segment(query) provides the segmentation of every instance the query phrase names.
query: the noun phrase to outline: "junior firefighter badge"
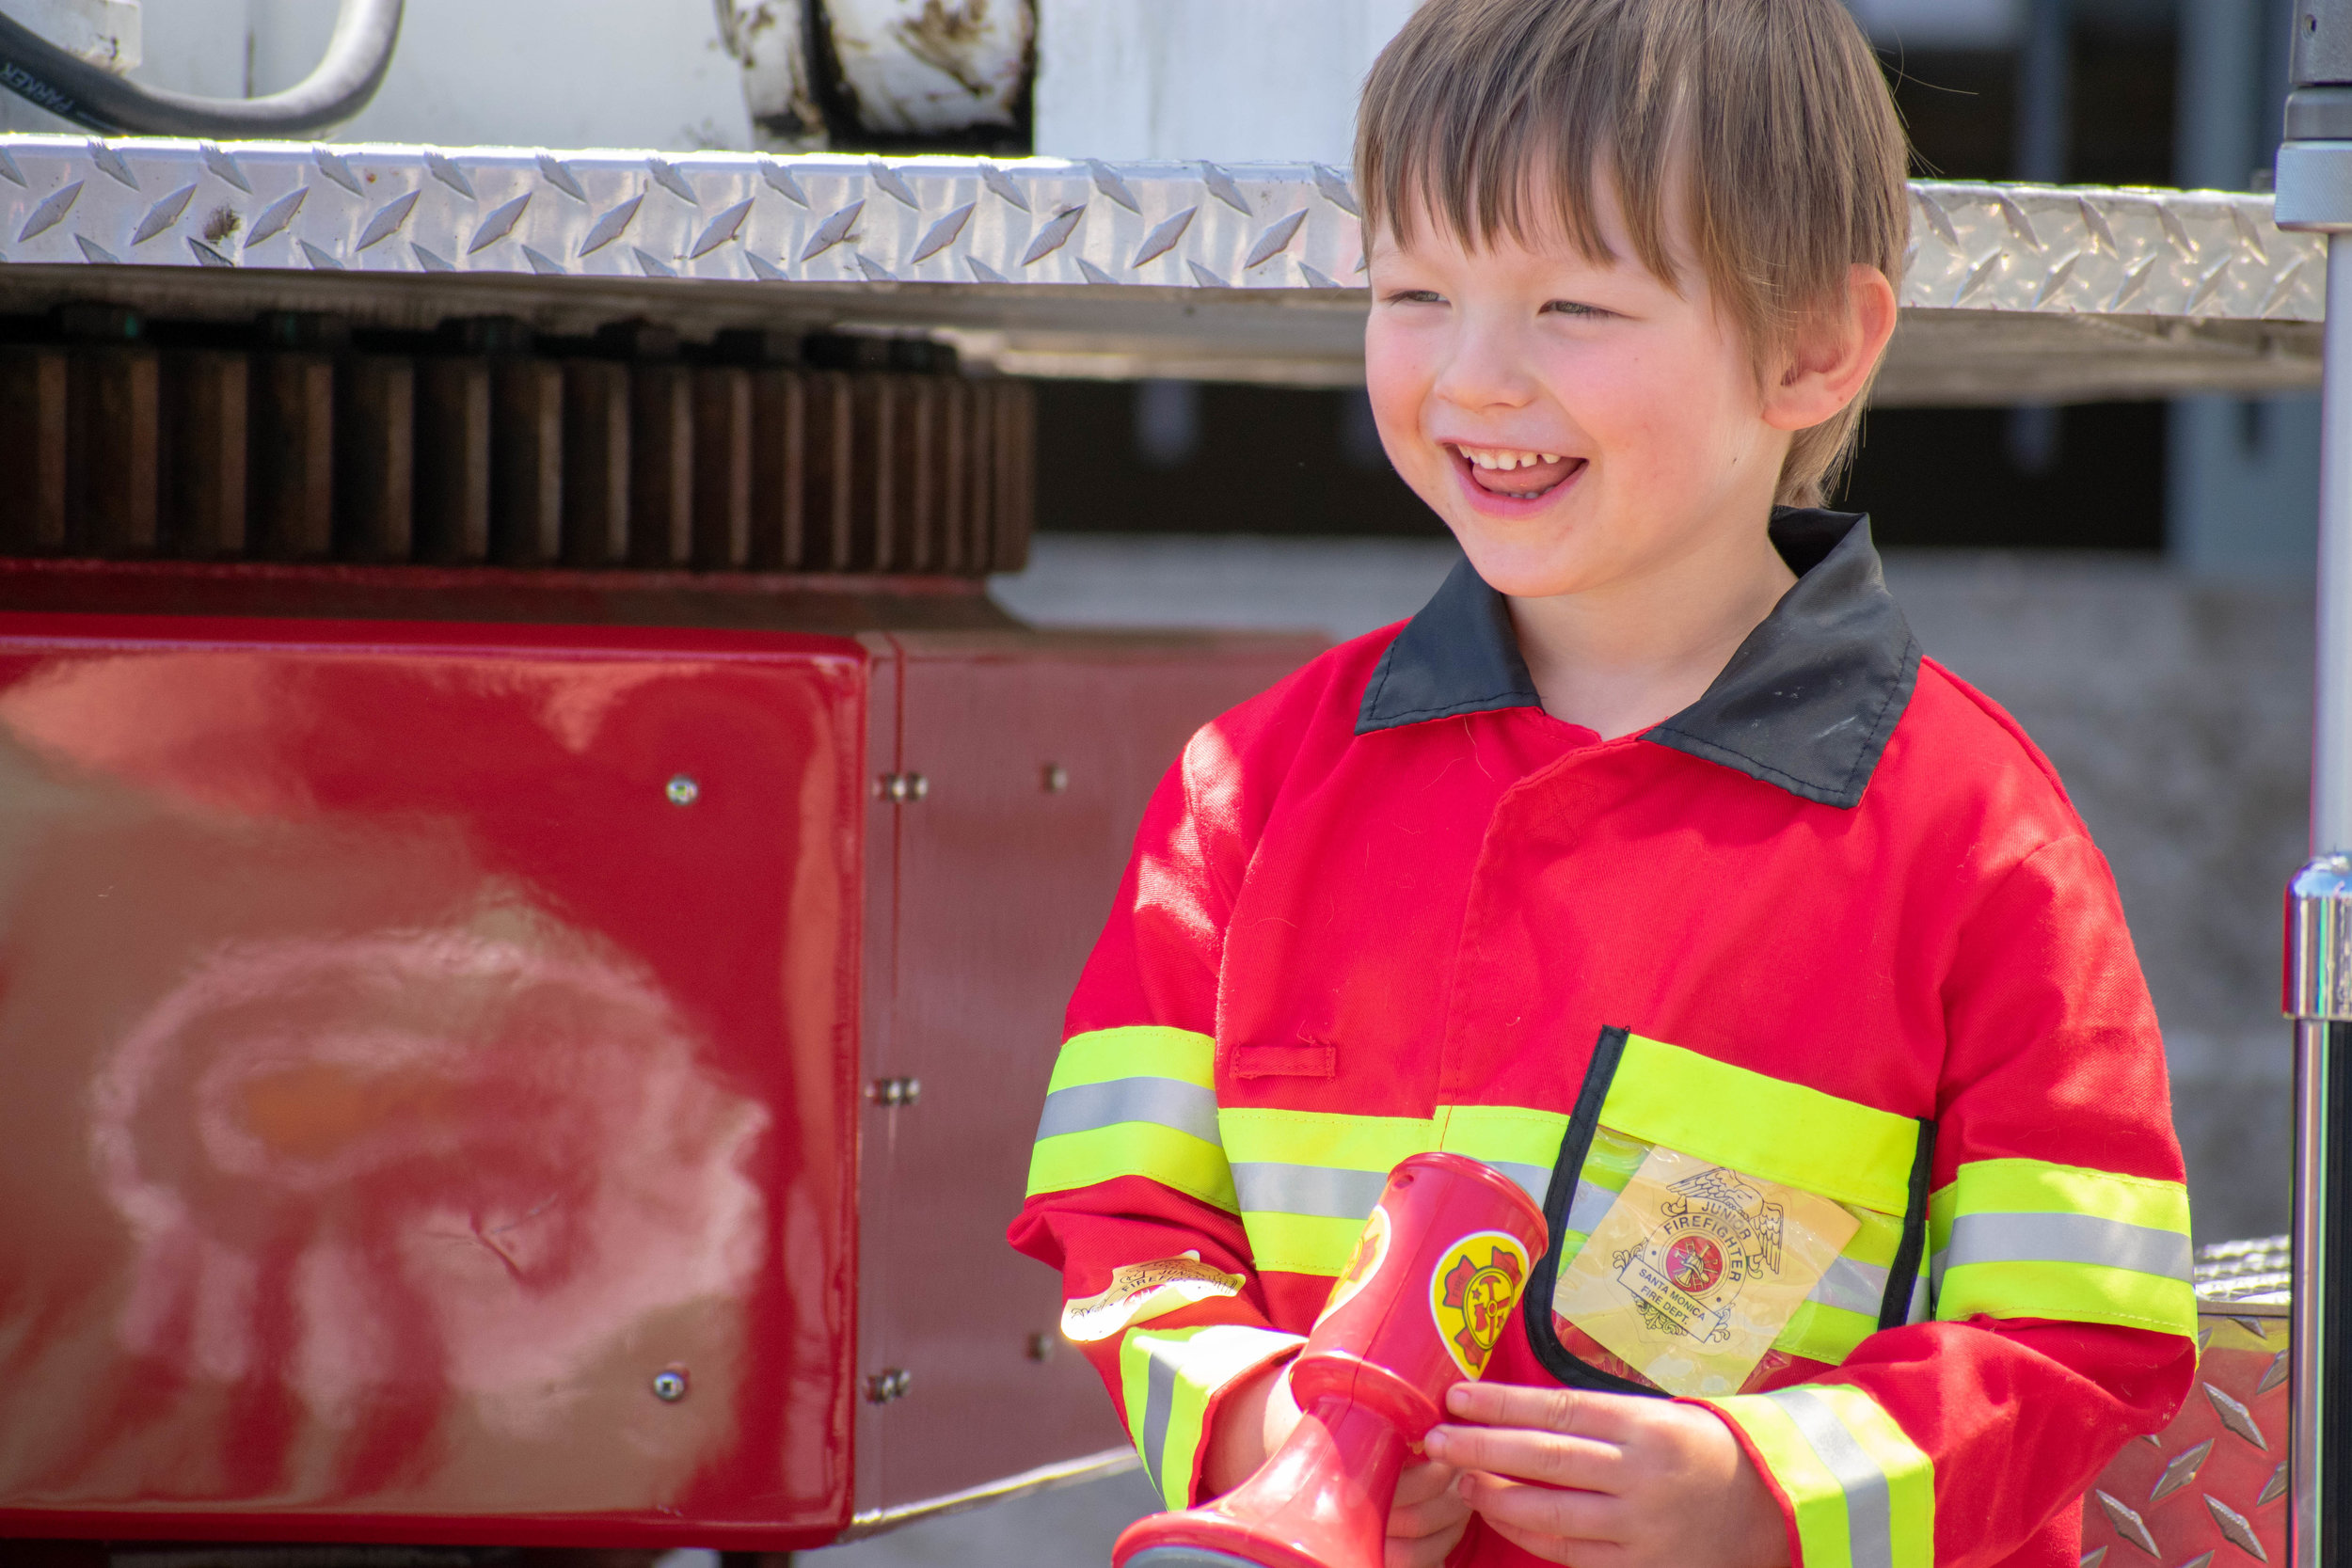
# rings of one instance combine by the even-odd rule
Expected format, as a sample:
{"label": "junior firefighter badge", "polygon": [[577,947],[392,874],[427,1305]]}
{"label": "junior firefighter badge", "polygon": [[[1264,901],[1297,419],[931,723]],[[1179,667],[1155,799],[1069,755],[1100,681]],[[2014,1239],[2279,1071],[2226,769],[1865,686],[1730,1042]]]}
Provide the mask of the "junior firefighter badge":
{"label": "junior firefighter badge", "polygon": [[1721,1395],[1736,1392],[1859,1225],[1855,1217],[1829,1199],[1661,1148],[1653,1148],[1572,1260],[1561,1270],[1554,1292],[1553,1309],[1661,1388],[1677,1395]]}
{"label": "junior firefighter badge", "polygon": [[1438,1331],[1465,1378],[1478,1378],[1506,1325],[1530,1267],[1526,1254],[1517,1240],[1502,1232],[1480,1232],[1459,1241],[1445,1252],[1431,1277],[1431,1302]]}

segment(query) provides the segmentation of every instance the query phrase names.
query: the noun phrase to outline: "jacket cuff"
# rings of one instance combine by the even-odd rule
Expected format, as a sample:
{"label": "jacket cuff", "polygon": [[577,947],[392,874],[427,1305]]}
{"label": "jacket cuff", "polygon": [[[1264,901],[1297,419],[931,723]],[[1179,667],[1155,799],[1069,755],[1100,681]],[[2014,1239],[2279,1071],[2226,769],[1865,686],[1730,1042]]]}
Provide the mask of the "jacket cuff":
{"label": "jacket cuff", "polygon": [[1170,1510],[1188,1509],[1198,1498],[1208,1433],[1224,1393],[1253,1372],[1291,1355],[1305,1342],[1303,1336],[1231,1323],[1169,1329],[1136,1328],[1127,1332],[1119,1350],[1121,1390],[1130,1431],[1150,1481]]}
{"label": "jacket cuff", "polygon": [[1933,1465],[1885,1411],[1863,1389],[1846,1385],[1808,1384],[1762,1393],[1687,1402],[1708,1409],[1725,1422],[1774,1495],[1787,1520],[1792,1562],[1799,1568],[1932,1568],[1934,1560]]}

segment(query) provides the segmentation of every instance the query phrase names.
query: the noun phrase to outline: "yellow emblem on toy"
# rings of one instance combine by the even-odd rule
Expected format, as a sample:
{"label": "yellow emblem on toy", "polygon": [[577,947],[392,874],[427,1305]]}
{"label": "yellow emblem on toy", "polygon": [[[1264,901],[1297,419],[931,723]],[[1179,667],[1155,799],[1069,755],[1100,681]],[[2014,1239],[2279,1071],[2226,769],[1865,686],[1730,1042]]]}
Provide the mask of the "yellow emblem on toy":
{"label": "yellow emblem on toy", "polygon": [[1527,1254],[1516,1239],[1500,1231],[1486,1231],[1459,1240],[1443,1254],[1430,1279],[1430,1303],[1442,1339],[1466,1378],[1478,1379],[1502,1334],[1530,1266]]}

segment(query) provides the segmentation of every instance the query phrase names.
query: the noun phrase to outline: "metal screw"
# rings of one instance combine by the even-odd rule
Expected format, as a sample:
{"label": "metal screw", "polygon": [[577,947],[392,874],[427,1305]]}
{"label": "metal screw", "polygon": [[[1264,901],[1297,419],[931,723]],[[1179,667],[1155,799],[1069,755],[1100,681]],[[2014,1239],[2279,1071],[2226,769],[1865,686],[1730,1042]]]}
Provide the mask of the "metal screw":
{"label": "metal screw", "polygon": [[1051,1360],[1057,1348],[1056,1336],[1041,1332],[1033,1332],[1027,1337],[1026,1349],[1027,1357],[1033,1361],[1042,1363]]}
{"label": "metal screw", "polygon": [[666,798],[672,804],[682,807],[691,805],[698,800],[700,791],[697,781],[689,775],[681,773],[671,777],[665,787]]}
{"label": "metal screw", "polygon": [[890,773],[882,775],[876,781],[876,796],[897,804],[905,804],[923,800],[928,794],[928,780],[920,773]]}
{"label": "metal screw", "polygon": [[1041,785],[1046,794],[1058,794],[1067,790],[1070,777],[1065,768],[1057,764],[1046,764],[1042,769]]}
{"label": "metal screw", "polygon": [[865,1392],[867,1402],[876,1404],[885,1404],[906,1396],[911,1389],[912,1372],[903,1369],[887,1369],[866,1379]]}
{"label": "metal screw", "polygon": [[675,1403],[684,1399],[688,1391],[688,1382],[685,1368],[670,1368],[657,1373],[652,1380],[651,1387],[655,1397],[665,1402]]}
{"label": "metal screw", "polygon": [[919,1079],[911,1076],[875,1079],[866,1086],[866,1098],[876,1104],[887,1108],[914,1104],[920,1097],[921,1087]]}

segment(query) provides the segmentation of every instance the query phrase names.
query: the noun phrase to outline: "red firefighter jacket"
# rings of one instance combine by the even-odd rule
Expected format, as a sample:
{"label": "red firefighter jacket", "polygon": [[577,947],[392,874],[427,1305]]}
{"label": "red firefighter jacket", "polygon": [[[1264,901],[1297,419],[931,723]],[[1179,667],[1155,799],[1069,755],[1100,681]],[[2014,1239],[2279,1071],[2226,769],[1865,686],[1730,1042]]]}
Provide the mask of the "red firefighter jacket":
{"label": "red firefighter jacket", "polygon": [[[1072,1001],[1012,1244],[1064,1271],[1065,1330],[1094,1361],[1169,1507],[1199,1500],[1205,1432],[1226,1389],[1302,1342],[1396,1160],[1437,1148],[1486,1160],[1546,1205],[1552,1246],[1486,1366],[1492,1380],[1650,1390],[1650,1381],[1555,1305],[1554,1290],[1654,1151],[1712,1173],[1725,1246],[1760,1257],[1830,1200],[1829,1259],[1744,1381],[1703,1392],[1776,1493],[1804,1567],[2076,1562],[2081,1493],[2125,1439],[2162,1427],[2186,1392],[2195,1359],[2188,1217],[2157,1029],[2110,875],[2050,767],[2007,715],[1921,653],[1885,589],[1864,519],[1783,510],[1772,537],[1800,578],[1697,704],[1647,732],[1609,741],[1543,712],[1500,596],[1463,564],[1413,621],[1347,642],[1197,733],[1152,801],[1114,911]],[[1476,1525],[1463,1562],[1529,1560]],[[1722,1262],[1677,1256],[1677,1278],[1720,1292]]]}

